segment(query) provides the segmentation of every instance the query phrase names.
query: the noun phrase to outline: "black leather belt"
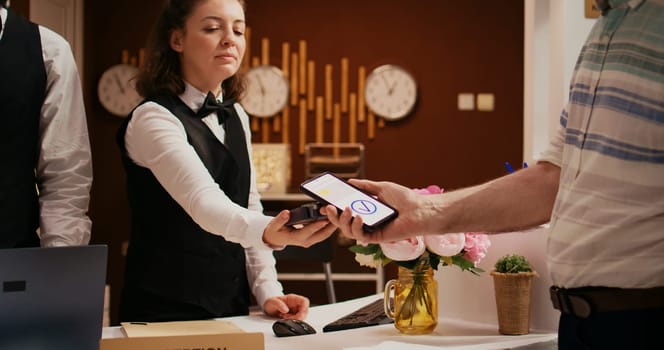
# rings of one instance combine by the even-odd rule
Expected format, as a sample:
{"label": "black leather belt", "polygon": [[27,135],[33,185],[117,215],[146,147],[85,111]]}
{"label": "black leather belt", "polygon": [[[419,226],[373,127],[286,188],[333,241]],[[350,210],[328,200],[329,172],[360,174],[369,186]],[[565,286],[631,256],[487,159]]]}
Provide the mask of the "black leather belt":
{"label": "black leather belt", "polygon": [[664,308],[664,287],[660,287],[640,289],[628,289],[601,287],[590,287],[566,289],[553,286],[550,289],[551,300],[554,307],[564,313],[571,314],[581,318],[588,318],[592,313],[661,308]]}

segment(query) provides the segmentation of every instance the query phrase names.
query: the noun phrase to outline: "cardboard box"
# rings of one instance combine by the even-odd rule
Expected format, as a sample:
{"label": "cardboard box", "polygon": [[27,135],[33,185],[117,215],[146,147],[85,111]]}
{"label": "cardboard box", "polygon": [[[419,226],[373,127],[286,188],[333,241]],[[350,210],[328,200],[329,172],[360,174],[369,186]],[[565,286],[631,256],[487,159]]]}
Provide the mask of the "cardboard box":
{"label": "cardboard box", "polygon": [[102,339],[100,343],[100,350],[264,350],[264,334],[260,333],[233,333],[210,335],[167,336],[135,337],[106,339]]}
{"label": "cardboard box", "polygon": [[152,322],[148,323],[138,322],[126,322],[121,324],[123,332],[127,337],[119,338],[102,339],[100,343],[100,350],[264,350],[264,334],[259,332],[253,333],[246,333],[232,322],[220,320],[206,320],[200,321]]}

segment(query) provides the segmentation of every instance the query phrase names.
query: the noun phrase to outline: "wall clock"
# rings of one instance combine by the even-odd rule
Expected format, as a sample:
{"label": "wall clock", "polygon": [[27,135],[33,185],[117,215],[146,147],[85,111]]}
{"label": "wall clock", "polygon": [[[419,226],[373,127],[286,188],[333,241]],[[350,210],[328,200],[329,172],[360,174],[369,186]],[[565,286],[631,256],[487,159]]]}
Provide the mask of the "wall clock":
{"label": "wall clock", "polygon": [[376,68],[367,76],[365,84],[365,100],[368,108],[376,114],[388,120],[395,120],[400,119],[408,115],[412,110],[417,100],[417,88],[415,79],[410,73],[401,67],[396,65],[383,65]]}
{"label": "wall clock", "polygon": [[134,66],[126,64],[117,64],[107,69],[102,75],[98,83],[98,97],[103,107],[108,111],[116,116],[125,117],[141,102],[142,98],[136,91],[133,78],[138,74],[138,68]]}
{"label": "wall clock", "polygon": [[289,89],[289,83],[282,71],[277,67],[269,65],[259,65],[251,68],[245,75],[246,87],[245,94],[240,103],[248,114],[257,117],[270,117],[275,115],[281,111],[288,103]]}

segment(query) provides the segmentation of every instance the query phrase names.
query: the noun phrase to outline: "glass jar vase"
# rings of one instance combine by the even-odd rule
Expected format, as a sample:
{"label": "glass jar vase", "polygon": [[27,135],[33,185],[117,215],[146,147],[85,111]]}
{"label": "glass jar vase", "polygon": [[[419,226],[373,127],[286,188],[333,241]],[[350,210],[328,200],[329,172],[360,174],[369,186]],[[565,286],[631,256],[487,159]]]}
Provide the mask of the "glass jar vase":
{"label": "glass jar vase", "polygon": [[[438,316],[437,303],[437,283],[434,278],[433,269],[427,265],[420,265],[412,269],[399,266],[397,279],[388,281],[385,287],[384,302],[386,314],[394,320],[395,327],[403,334],[427,334],[433,332],[437,325]],[[394,298],[393,305],[390,301],[392,288],[394,291]]]}

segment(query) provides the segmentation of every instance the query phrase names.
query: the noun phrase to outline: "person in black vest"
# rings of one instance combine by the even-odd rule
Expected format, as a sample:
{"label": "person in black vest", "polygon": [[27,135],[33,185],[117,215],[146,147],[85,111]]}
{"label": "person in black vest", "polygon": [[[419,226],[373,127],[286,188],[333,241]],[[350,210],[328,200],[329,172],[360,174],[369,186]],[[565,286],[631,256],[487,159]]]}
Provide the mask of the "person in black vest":
{"label": "person in black vest", "polygon": [[86,118],[78,72],[70,47],[66,40],[51,30],[28,21],[8,8],[8,0],[0,0],[0,124],[0,158],[2,162],[0,177],[0,248],[81,245],[88,244],[90,237],[91,221],[87,215],[92,177],[92,166]]}
{"label": "person in black vest", "polygon": [[251,291],[265,313],[273,317],[305,319],[310,301],[305,297],[293,294],[284,295],[277,277],[272,249],[289,245],[309,246],[330,236],[336,229],[325,220],[297,230],[284,226],[290,216],[286,209],[273,218],[263,215],[250,157],[251,147],[248,115],[236,101],[242,94],[242,81],[237,74],[246,48],[244,2],[237,0],[171,0],[164,6],[147,47],[147,59],[136,81],[138,92],[146,98],[130,115],[117,134],[127,178],[127,186],[132,216],[132,232],[127,254],[125,278],[120,307],[120,321],[166,321],[204,319],[248,314]]}

